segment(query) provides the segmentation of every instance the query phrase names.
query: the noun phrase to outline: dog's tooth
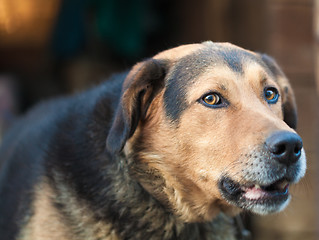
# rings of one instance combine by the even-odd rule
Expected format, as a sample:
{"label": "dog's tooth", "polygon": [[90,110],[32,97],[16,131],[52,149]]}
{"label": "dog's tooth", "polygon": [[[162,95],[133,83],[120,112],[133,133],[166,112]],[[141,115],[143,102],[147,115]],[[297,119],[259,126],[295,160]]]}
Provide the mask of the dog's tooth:
{"label": "dog's tooth", "polygon": [[255,184],[254,188],[257,189],[261,189],[260,185],[256,184]]}

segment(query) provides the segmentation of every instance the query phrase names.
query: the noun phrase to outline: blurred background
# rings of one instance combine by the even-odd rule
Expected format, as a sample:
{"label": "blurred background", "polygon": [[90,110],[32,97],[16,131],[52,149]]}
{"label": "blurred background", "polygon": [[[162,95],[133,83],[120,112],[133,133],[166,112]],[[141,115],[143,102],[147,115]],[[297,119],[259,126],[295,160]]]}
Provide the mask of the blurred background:
{"label": "blurred background", "polygon": [[182,44],[210,40],[218,42],[227,41],[251,50],[269,54],[277,60],[291,81],[296,93],[299,110],[299,124],[298,131],[303,138],[308,160],[308,172],[303,182],[293,188],[293,199],[287,210],[280,214],[264,217],[245,215],[246,223],[256,240],[273,239],[305,240],[319,239],[318,210],[317,206],[319,177],[317,177],[318,143],[319,103],[317,97],[319,82],[319,64],[317,60],[319,55],[319,0],[200,0],[194,1],[184,0],[16,0],[0,0],[0,137],[19,114],[24,112],[37,102],[56,96],[80,91],[105,79],[113,73],[126,70],[136,62],[153,55],[162,50]]}

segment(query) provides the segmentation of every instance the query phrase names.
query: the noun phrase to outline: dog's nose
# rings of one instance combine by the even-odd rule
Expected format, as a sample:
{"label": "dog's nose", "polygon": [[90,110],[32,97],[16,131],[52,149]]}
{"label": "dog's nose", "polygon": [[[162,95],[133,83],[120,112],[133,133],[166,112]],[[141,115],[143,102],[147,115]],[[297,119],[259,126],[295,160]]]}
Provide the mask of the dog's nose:
{"label": "dog's nose", "polygon": [[300,158],[301,154],[301,150],[303,146],[302,139],[296,134],[291,132],[285,131],[278,131],[270,135],[266,140],[266,146],[270,152],[274,157],[277,161],[283,164],[290,165],[294,163]]}

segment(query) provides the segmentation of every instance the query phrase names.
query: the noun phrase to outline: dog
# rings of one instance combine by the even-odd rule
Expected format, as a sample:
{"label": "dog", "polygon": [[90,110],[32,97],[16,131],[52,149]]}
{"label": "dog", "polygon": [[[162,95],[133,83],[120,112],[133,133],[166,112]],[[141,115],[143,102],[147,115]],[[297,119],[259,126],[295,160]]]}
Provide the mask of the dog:
{"label": "dog", "polygon": [[1,150],[0,187],[0,239],[38,240],[123,239],[238,239],[238,233],[232,217],[244,211],[265,215],[283,210],[290,201],[289,185],[297,183],[304,175],[306,170],[306,159],[302,140],[295,131],[297,123],[297,112],[294,94],[288,80],[275,61],[267,55],[249,51],[228,43],[203,42],[199,44],[183,45],[160,53],[135,65],[130,71],[116,75],[104,83],[85,92],[73,96],[60,98],[41,103],[19,120],[4,138]]}

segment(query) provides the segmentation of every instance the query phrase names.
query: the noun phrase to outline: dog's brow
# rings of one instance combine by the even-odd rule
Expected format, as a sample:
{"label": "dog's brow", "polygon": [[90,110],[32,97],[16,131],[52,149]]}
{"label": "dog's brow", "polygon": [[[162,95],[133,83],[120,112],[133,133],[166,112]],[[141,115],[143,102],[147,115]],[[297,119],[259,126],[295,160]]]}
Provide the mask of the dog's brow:
{"label": "dog's brow", "polygon": [[243,65],[242,63],[244,59],[243,59],[245,55],[237,50],[227,50],[225,51],[219,51],[218,54],[220,54],[223,58],[223,59],[231,70],[237,73],[242,74],[244,73],[243,69]]}
{"label": "dog's brow", "polygon": [[219,89],[226,91],[227,89],[227,87],[223,84],[219,84],[218,88],[219,86]]}
{"label": "dog's brow", "polygon": [[265,76],[262,76],[261,81],[260,80],[261,85],[264,85],[268,80],[269,79]]}

